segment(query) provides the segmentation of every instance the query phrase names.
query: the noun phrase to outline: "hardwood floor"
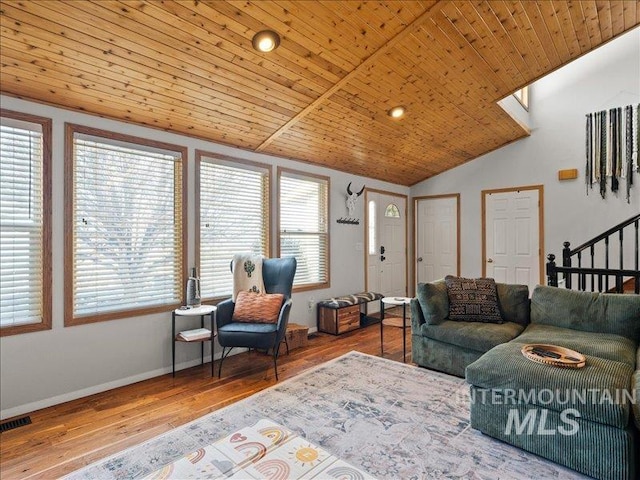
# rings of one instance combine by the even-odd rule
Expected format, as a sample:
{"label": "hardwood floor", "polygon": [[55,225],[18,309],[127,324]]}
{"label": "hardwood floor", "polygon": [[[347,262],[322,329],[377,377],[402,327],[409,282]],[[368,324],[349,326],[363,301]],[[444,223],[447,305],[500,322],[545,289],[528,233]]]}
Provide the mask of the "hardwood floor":
{"label": "hardwood floor", "polygon": [[[210,377],[210,364],[179,371],[174,378],[169,374],[30,413],[32,424],[8,431],[0,434],[0,475],[2,479],[56,478],[223,407],[236,402],[276,383],[271,358],[255,351],[232,356],[225,360],[221,379]],[[279,359],[279,377],[281,381],[294,376],[309,368],[353,350],[380,356],[380,326],[376,324],[338,337],[326,334],[316,334],[310,337],[308,346],[285,353]],[[384,357],[402,362],[402,329],[384,327]],[[407,362],[410,362],[410,329],[407,329]]]}

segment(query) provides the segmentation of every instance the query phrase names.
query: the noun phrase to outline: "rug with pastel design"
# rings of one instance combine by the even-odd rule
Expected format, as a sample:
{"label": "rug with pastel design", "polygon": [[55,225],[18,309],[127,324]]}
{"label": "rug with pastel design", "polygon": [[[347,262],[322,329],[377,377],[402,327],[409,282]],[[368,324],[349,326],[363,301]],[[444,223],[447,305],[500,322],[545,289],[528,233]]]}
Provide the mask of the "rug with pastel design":
{"label": "rug with pastel design", "polygon": [[[356,352],[350,352],[243,400],[68,475],[67,479],[190,478],[312,478],[316,478],[441,479],[577,479],[585,477],[566,468],[484,435],[469,426],[469,388],[464,379]],[[236,450],[230,438],[250,437],[246,434],[270,426],[289,433],[292,443],[284,442],[268,460],[280,459],[268,468],[260,463],[266,457],[247,447]],[[254,442],[263,444],[264,453],[274,446],[265,439],[256,439],[259,433],[251,433]],[[295,453],[304,448],[315,450],[304,450],[301,459]]]}

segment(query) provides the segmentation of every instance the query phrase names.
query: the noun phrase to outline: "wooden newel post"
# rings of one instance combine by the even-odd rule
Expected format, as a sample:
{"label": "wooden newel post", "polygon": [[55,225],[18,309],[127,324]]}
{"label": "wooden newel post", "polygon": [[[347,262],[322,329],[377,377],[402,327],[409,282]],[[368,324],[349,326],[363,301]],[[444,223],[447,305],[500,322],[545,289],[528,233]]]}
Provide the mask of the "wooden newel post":
{"label": "wooden newel post", "polygon": [[556,287],[558,286],[558,275],[556,270],[555,257],[554,253],[547,256],[548,261],[546,265],[547,277],[548,285]]}
{"label": "wooden newel post", "polygon": [[[571,267],[571,255],[570,242],[565,241],[563,245],[564,245],[563,252],[562,251],[563,259],[563,264],[562,262],[563,267]],[[564,276],[565,281],[565,285],[567,289],[571,289],[571,273],[565,273]]]}

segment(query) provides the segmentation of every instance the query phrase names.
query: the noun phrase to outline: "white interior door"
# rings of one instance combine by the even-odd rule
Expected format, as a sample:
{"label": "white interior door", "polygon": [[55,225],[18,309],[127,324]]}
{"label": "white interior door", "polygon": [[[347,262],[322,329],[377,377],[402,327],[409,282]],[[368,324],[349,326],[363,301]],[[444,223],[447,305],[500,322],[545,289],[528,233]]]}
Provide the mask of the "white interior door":
{"label": "white interior door", "polygon": [[417,199],[416,204],[416,244],[415,248],[416,270],[416,278],[418,283],[431,282],[443,278],[447,275],[458,275],[458,195],[444,197]]}
{"label": "white interior door", "polygon": [[528,285],[531,292],[540,281],[540,257],[541,253],[540,236],[540,205],[539,190],[535,189],[501,192],[483,192],[485,205],[485,262],[483,271],[485,276],[494,278],[497,282]]}
{"label": "white interior door", "polygon": [[386,296],[406,296],[407,292],[406,275],[406,198],[402,197],[375,192],[367,192],[367,223],[368,227],[367,236],[367,288],[372,291],[379,292]]}

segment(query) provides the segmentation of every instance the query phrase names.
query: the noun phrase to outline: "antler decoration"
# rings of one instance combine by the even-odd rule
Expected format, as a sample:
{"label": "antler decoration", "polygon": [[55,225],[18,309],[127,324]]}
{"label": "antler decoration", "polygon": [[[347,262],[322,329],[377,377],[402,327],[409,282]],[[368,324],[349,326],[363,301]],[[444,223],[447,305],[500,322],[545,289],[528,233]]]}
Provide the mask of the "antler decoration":
{"label": "antler decoration", "polygon": [[349,214],[349,217],[354,217],[355,209],[355,205],[358,197],[361,196],[365,189],[364,184],[360,191],[355,193],[351,191],[351,181],[347,187],[347,196],[346,203]]}

